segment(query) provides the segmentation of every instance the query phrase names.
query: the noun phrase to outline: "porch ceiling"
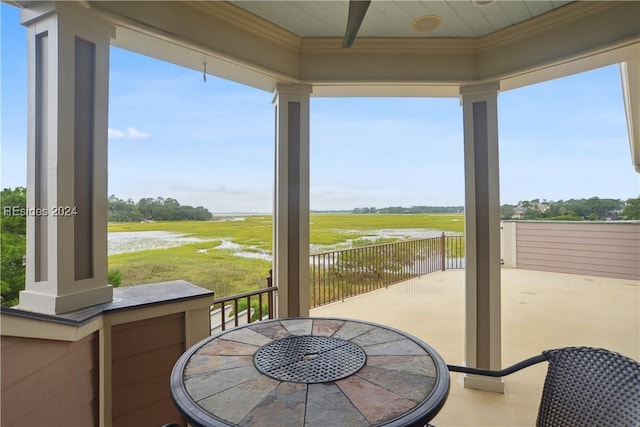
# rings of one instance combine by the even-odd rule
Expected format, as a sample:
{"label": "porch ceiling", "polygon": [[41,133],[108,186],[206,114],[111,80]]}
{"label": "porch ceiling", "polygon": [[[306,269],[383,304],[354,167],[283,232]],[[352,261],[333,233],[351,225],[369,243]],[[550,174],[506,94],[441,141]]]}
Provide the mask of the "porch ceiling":
{"label": "porch ceiling", "polygon": [[[443,37],[459,37],[470,38],[481,37],[548,12],[571,2],[570,1],[419,1],[372,1],[358,33],[358,37],[403,37],[420,38]],[[331,1],[236,1],[232,3],[301,37],[343,37],[347,22],[349,0]],[[442,18],[441,26],[430,32],[417,32],[412,29],[412,23],[417,19],[426,15],[435,15]]]}
{"label": "porch ceiling", "polygon": [[[211,74],[273,92],[277,83],[300,83],[313,85],[313,96],[458,96],[460,86],[488,82],[500,82],[501,91],[640,57],[640,2],[496,2],[480,7],[473,2],[395,2],[373,1],[353,48],[341,49],[347,2],[282,2],[212,1],[208,2],[96,1],[86,3],[95,13],[116,24],[117,32],[113,44],[202,72],[205,61]],[[420,35],[411,31],[411,24],[416,17],[432,13],[443,17],[443,25],[434,32]]]}

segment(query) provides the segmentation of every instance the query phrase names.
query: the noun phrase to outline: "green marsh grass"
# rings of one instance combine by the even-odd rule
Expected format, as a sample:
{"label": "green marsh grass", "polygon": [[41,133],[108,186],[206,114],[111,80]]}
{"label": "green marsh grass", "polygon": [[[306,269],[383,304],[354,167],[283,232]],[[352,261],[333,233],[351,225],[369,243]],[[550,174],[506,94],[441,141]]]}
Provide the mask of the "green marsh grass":
{"label": "green marsh grass", "polygon": [[[184,280],[214,291],[217,297],[226,296],[264,287],[271,262],[263,259],[235,256],[231,251],[214,249],[224,239],[251,248],[243,248],[244,252],[272,251],[272,224],[270,215],[246,215],[242,221],[225,219],[209,221],[170,221],[150,223],[109,223],[108,232],[165,231],[201,238],[202,242],[186,244],[178,247],[109,255],[109,269],[121,271],[123,286],[172,280]],[[338,245],[350,241],[353,246],[370,245],[373,241],[359,237],[376,236],[375,230],[386,229],[434,229],[459,234],[464,231],[464,218],[462,214],[365,214],[317,213],[310,216],[310,243],[314,245]],[[395,238],[380,238],[372,243],[386,243],[399,240]]]}

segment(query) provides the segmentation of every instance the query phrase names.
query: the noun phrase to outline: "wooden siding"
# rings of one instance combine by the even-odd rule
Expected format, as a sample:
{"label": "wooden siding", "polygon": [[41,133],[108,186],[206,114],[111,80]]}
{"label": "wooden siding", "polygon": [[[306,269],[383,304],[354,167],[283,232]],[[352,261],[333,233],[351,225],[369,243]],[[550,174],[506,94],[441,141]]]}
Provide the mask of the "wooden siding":
{"label": "wooden siding", "polygon": [[113,427],[146,426],[158,426],[171,422],[183,422],[174,405],[170,395],[170,376],[173,365],[185,350],[184,313],[171,315],[114,326],[111,331],[112,343],[112,413]]}
{"label": "wooden siding", "polygon": [[517,254],[517,268],[628,279],[640,280],[640,224],[636,223],[551,222],[517,222],[516,240]]}
{"label": "wooden siding", "polygon": [[75,342],[58,341],[6,336],[0,337],[1,365],[1,393],[2,407],[0,424],[4,427],[15,426],[98,426],[98,397],[97,332]]}

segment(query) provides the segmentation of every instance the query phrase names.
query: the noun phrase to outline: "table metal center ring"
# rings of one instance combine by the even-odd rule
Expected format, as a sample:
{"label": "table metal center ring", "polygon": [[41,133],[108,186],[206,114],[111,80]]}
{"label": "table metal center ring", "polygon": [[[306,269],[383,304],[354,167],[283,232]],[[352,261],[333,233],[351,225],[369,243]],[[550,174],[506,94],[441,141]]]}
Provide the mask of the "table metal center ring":
{"label": "table metal center ring", "polygon": [[286,337],[275,341],[260,348],[254,356],[254,362],[257,369],[262,373],[270,377],[281,381],[301,383],[320,383],[334,381],[347,377],[357,372],[365,365],[366,355],[360,347],[348,341],[336,338],[320,336],[305,336]]}

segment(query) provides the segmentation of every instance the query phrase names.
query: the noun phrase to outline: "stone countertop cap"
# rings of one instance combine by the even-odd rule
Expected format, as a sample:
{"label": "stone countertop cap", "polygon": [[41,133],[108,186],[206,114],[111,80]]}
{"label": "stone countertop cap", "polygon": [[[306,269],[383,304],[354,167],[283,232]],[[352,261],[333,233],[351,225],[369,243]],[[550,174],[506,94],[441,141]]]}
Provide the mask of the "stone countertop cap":
{"label": "stone countertop cap", "polygon": [[106,303],[100,304],[64,314],[52,315],[21,310],[19,306],[11,307],[0,307],[0,314],[22,317],[77,326],[81,326],[102,315],[114,312],[142,308],[140,307],[159,305],[201,298],[210,298],[212,303],[214,292],[182,280],[171,281],[140,285],[115,288],[113,292],[113,301]]}

